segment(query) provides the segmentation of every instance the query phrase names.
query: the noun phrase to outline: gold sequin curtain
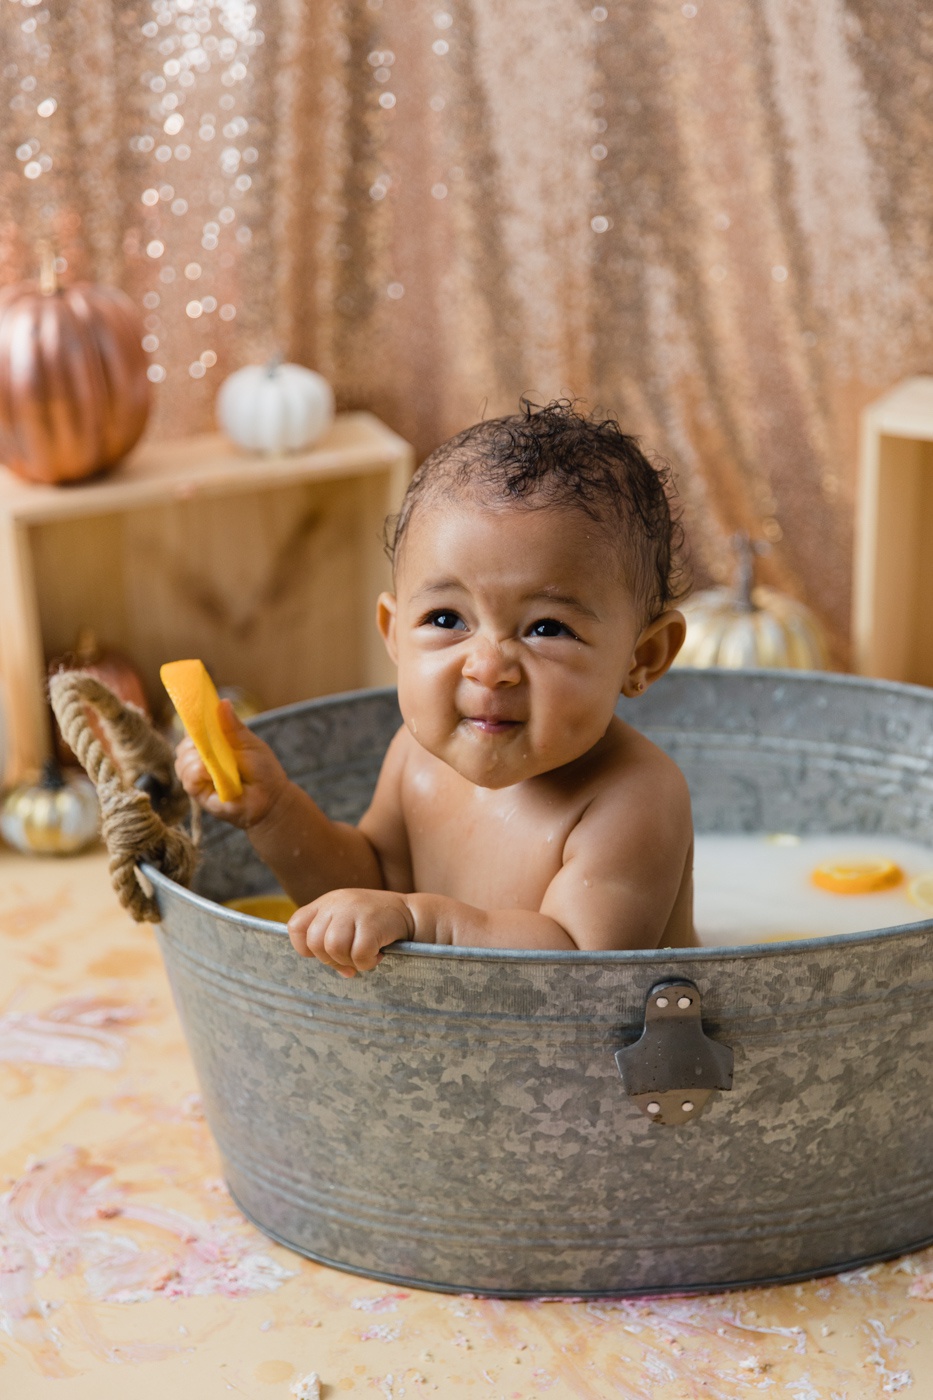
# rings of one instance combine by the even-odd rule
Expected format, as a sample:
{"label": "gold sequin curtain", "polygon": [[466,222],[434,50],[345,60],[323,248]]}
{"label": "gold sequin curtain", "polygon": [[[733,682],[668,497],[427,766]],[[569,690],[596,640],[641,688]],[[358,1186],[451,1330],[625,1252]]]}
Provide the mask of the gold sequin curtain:
{"label": "gold sequin curtain", "polygon": [[344,406],[369,406],[424,450],[479,416],[511,410],[520,396],[576,395],[614,412],[676,467],[699,579],[729,574],[728,537],[740,527],[773,543],[762,573],[820,610],[845,660],[858,410],[901,376],[933,370],[933,12],[919,0],[606,0],[256,0],[5,0],[0,11],[0,281],[29,275],[40,236],[54,239],[65,275],[121,283],[143,306],[158,403],[151,432],[168,436],[210,427],[215,389],[228,370],[281,351],[330,377]]}

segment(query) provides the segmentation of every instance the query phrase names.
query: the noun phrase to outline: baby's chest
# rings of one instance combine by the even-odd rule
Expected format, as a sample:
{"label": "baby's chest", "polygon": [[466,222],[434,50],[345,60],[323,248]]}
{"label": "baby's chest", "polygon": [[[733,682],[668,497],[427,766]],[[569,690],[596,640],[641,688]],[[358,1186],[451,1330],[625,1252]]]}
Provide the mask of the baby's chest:
{"label": "baby's chest", "polygon": [[568,824],[566,815],[540,808],[533,802],[504,798],[499,794],[481,791],[468,801],[451,800],[451,794],[436,793],[426,801],[415,795],[407,805],[406,818],[415,890],[421,892],[442,894],[482,908],[535,907],[560,868]]}

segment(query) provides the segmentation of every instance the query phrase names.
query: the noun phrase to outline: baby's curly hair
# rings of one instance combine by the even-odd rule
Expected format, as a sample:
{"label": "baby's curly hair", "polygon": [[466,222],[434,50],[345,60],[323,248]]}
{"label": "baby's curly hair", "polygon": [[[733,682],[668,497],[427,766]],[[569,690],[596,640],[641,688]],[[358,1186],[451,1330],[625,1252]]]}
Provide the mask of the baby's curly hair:
{"label": "baby's curly hair", "polygon": [[556,400],[540,407],[523,396],[519,414],[481,421],[439,446],[416,471],[398,514],[386,523],[386,551],[395,567],[414,510],[427,499],[445,493],[476,495],[483,499],[518,502],[528,508],[575,507],[603,527],[620,552],[628,584],[643,606],[649,621],[684,593],[683,532],[669,465],[648,459],[635,438],[624,433],[615,417],[586,416],[572,400]]}

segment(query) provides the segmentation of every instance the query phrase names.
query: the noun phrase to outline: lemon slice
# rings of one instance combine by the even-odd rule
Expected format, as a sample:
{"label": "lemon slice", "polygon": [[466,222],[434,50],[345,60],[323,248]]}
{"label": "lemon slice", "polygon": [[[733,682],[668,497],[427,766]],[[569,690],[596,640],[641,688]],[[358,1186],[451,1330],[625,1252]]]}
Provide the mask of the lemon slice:
{"label": "lemon slice", "polygon": [[818,867],[812,872],[812,881],[819,888],[836,894],[865,894],[889,889],[900,883],[904,878],[902,869],[892,860],[865,858],[848,861],[832,861]]}
{"label": "lemon slice", "polygon": [[181,660],[164,664],[160,670],[161,679],[189,736],[193,741],[210,775],[216,791],[222,802],[232,801],[242,794],[242,784],[233,750],[221,728],[218,716],[219,696],[208,672],[200,660]]}
{"label": "lemon slice", "polygon": [[225,902],[225,907],[247,915],[280,923],[286,923],[298,906],[286,895],[269,894],[242,897]]}
{"label": "lemon slice", "polygon": [[933,914],[933,871],[927,871],[920,875],[910,882],[906,892],[909,900],[919,908],[929,914]]}

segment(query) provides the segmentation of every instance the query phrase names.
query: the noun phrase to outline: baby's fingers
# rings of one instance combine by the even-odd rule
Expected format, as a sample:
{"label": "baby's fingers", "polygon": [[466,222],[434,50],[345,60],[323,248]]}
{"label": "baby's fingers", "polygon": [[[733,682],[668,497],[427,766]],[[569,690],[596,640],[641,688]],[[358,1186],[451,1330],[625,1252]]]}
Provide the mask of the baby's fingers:
{"label": "baby's fingers", "polygon": [[380,941],[375,931],[371,928],[357,926],[355,930],[350,951],[350,959],[355,969],[361,972],[371,971],[383,960]]}
{"label": "baby's fingers", "polygon": [[355,976],[355,971],[350,963],[346,950],[349,945],[346,935],[340,928],[340,917],[332,912],[313,904],[299,909],[288,922],[289,938],[296,952],[302,957],[313,957],[345,976]]}
{"label": "baby's fingers", "polygon": [[308,936],[309,930],[316,918],[324,918],[318,912],[316,904],[311,904],[300,908],[288,919],[287,926],[290,941],[295,951],[302,957],[315,956],[308,944]]}
{"label": "baby's fingers", "polygon": [[181,745],[176,757],[175,770],[185,792],[205,810],[211,814],[225,820],[236,822],[239,814],[239,803],[224,803],[216,792],[209,772],[190,740],[186,740],[185,744],[191,744],[190,750],[181,753]]}
{"label": "baby's fingers", "polygon": [[353,915],[343,911],[333,916],[323,937],[322,946],[323,955],[316,953],[323,960],[328,960],[330,965],[342,975],[348,977],[355,976],[357,971],[352,954],[355,930],[355,921]]}
{"label": "baby's fingers", "polygon": [[185,737],[175,748],[175,768],[179,773],[195,764],[200,764],[203,768],[203,763],[193,742],[189,737]]}
{"label": "baby's fingers", "polygon": [[213,791],[213,784],[209,773],[192,741],[186,738],[176,748],[175,771],[185,790],[193,797]]}

